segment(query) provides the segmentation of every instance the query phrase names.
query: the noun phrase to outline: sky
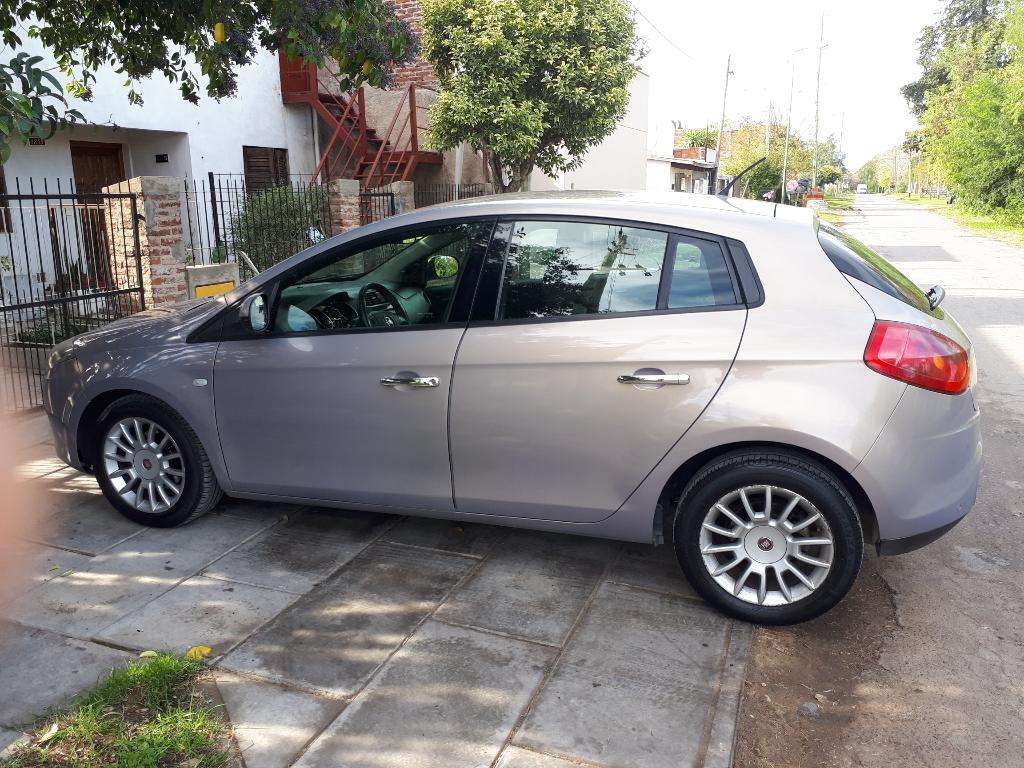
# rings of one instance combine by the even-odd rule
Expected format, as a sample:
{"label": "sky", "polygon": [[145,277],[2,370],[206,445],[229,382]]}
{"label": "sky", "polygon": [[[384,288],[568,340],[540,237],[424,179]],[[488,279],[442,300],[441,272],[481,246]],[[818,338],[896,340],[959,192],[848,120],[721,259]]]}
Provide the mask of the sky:
{"label": "sky", "polygon": [[726,106],[727,122],[749,117],[763,120],[771,108],[781,123],[786,121],[792,60],[796,65],[792,117],[793,131],[809,141],[813,136],[815,86],[820,25],[824,13],[824,48],[822,52],[820,135],[841,137],[851,171],[900,141],[916,123],[898,88],[918,76],[916,40],[923,25],[933,22],[942,6],[941,0],[850,0],[843,2],[779,0],[718,0],[714,2],[688,2],[684,0],[629,0],[635,9],[638,31],[649,51],[640,66],[650,77],[649,143],[653,154],[670,153],[673,119],[689,127],[719,126],[727,56],[732,53],[732,70]]}

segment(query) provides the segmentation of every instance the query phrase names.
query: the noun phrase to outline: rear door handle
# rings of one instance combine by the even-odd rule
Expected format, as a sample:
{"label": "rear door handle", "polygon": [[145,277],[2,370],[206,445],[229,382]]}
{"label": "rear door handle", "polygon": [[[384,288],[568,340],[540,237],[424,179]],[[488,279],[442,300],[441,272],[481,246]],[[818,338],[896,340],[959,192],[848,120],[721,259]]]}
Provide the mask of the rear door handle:
{"label": "rear door handle", "polygon": [[671,374],[624,374],[617,377],[618,383],[633,384],[656,384],[685,385],[690,382],[690,378],[688,374],[682,373],[673,373]]}
{"label": "rear door handle", "polygon": [[439,387],[439,377],[398,376],[394,377],[387,377],[381,378],[380,383],[384,386],[390,387],[405,386],[416,388],[424,388]]}

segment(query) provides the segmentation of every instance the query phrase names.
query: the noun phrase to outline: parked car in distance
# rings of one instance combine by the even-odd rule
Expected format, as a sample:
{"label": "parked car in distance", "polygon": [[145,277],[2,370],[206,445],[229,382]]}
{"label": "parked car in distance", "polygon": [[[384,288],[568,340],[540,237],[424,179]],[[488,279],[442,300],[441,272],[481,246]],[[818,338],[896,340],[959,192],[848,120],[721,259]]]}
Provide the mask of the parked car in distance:
{"label": "parked car in distance", "polygon": [[857,194],[864,194],[868,193],[868,186],[864,183],[859,183],[856,188]]}
{"label": "parked car in distance", "polygon": [[51,355],[45,395],[59,454],[67,463],[95,474],[107,499],[128,518],[153,526],[174,526],[211,510],[224,493],[240,498],[370,509],[651,543],[672,542],[683,572],[703,598],[736,617],[763,623],[791,623],[822,614],[848,592],[861,564],[865,540],[883,554],[903,553],[932,541],[957,523],[974,504],[982,456],[971,341],[940,306],[941,288],[926,294],[881,257],[805,209],[703,195],[569,192],[480,198],[409,212],[320,242],[218,299],[137,314],[58,345]]}

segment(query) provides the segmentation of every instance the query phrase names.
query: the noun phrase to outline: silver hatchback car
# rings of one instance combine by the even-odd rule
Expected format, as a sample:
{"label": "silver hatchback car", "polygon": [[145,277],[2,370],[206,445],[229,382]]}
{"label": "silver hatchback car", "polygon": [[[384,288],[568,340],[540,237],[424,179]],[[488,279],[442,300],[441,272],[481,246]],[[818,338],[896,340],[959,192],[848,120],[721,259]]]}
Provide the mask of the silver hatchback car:
{"label": "silver hatchback car", "polygon": [[958,522],[974,504],[982,457],[971,343],[959,325],[938,307],[941,288],[926,294],[882,258],[805,210],[708,196],[582,192],[485,198],[414,211],[331,238],[271,268],[224,297],[170,310],[150,310],[60,344],[51,355],[46,403],[61,458],[95,474],[110,503],[131,519],[154,526],[174,526],[212,509],[224,493],[242,498],[372,509],[644,542],[671,540],[684,573],[701,596],[730,614],[761,623],[792,623],[819,615],[840,600],[856,579],[866,539],[883,555],[908,551],[934,540]]}

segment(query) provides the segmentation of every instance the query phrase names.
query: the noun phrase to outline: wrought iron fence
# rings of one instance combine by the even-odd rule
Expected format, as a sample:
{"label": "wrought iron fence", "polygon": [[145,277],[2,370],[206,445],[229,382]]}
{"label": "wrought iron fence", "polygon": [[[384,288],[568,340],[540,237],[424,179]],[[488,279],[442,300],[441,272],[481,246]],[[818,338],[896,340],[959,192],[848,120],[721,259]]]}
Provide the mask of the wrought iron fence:
{"label": "wrought iron fence", "polygon": [[492,194],[491,184],[483,183],[457,185],[453,183],[432,183],[422,184],[416,182],[414,192],[415,204],[417,208],[466,198],[477,197]]}
{"label": "wrought iron fence", "polygon": [[360,224],[365,225],[396,214],[395,194],[385,188],[378,188],[359,192]]}
{"label": "wrought iron fence", "polygon": [[6,410],[23,410],[42,405],[42,381],[49,349],[58,342],[133,313],[144,307],[138,236],[138,206],[134,194],[77,193],[71,181],[54,182],[14,179],[12,194],[0,194],[0,342],[0,400]]}
{"label": "wrought iron fence", "polygon": [[184,233],[191,263],[198,264],[237,262],[243,280],[331,235],[331,222],[326,185],[311,183],[309,176],[291,176],[287,183],[251,189],[241,174],[210,174],[196,181],[186,180]]}

